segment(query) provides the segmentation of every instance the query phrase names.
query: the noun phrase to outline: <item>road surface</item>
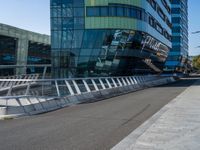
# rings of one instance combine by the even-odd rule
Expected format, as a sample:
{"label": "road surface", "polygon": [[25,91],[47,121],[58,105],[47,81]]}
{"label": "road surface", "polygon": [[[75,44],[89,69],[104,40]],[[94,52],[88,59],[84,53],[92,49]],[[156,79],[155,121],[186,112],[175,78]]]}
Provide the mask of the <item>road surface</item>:
{"label": "road surface", "polygon": [[125,137],[165,105],[181,93],[189,86],[194,83],[195,79],[185,79],[175,83],[143,90],[98,102],[78,105],[70,107],[44,114],[12,120],[0,121],[0,150],[106,150],[111,148],[121,141]]}

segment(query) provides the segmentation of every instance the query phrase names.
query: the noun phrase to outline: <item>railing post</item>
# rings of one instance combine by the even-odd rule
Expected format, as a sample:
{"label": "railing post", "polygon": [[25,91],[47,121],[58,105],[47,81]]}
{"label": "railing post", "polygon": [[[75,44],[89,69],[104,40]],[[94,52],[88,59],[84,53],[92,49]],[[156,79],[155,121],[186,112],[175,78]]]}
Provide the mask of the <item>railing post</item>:
{"label": "railing post", "polygon": [[75,80],[72,80],[74,86],[77,92],[77,94],[81,94],[81,92]]}
{"label": "railing post", "polygon": [[[5,81],[4,87],[7,87],[8,86],[10,81],[6,82]],[[9,76],[8,79],[10,79]]]}
{"label": "railing post", "polygon": [[72,88],[71,87],[71,86],[67,80],[65,80],[65,84],[66,84],[69,91],[71,95],[75,95],[75,94]]}
{"label": "railing post", "polygon": [[14,84],[11,80],[12,83],[7,93],[7,96],[10,96],[13,88],[13,84]]}
{"label": "railing post", "polygon": [[123,77],[121,78],[124,85],[126,86],[127,84],[124,79]]}
{"label": "railing post", "polygon": [[[22,81],[18,81],[17,80],[16,85],[19,85],[21,82]],[[16,78],[17,79],[23,79],[22,78],[22,76],[19,76],[19,78],[18,77],[17,75]]]}
{"label": "railing post", "polygon": [[136,81],[136,77],[132,77],[135,84],[138,84],[137,79]]}
{"label": "railing post", "polygon": [[83,80],[84,85],[87,91],[87,92],[91,92],[91,91],[86,81],[87,80]]}
{"label": "railing post", "polygon": [[129,82],[128,77],[126,77],[125,80],[127,81],[128,85],[131,85],[130,80]]}
{"label": "railing post", "polygon": [[103,89],[107,89],[106,88],[104,84],[100,78],[99,80],[101,85]]}
{"label": "railing post", "polygon": [[5,82],[3,81],[1,81],[0,88],[2,88]]}
{"label": "railing post", "polygon": [[[24,78],[23,77],[22,75],[22,79],[25,79],[27,79],[28,76],[28,80],[29,79],[28,75],[25,75]],[[26,84],[26,81],[22,81],[22,84]]]}
{"label": "railing post", "polygon": [[111,79],[113,83],[115,88],[117,87],[117,85],[114,79],[112,77]]}
{"label": "railing post", "polygon": [[139,78],[142,85],[143,81],[141,75]]}
{"label": "railing post", "polygon": [[25,96],[27,96],[29,94],[31,82],[29,82],[29,83],[26,90]]}
{"label": "railing post", "polygon": [[109,88],[113,88],[112,87],[110,83],[107,78],[105,79],[109,87]]}
{"label": "railing post", "polygon": [[117,78],[117,79],[118,82],[121,88],[122,84],[119,78]]}
{"label": "railing post", "polygon": [[135,77],[135,79],[137,82],[137,84],[141,84],[140,79],[139,81],[139,77]]}
{"label": "railing post", "polygon": [[43,72],[42,79],[44,79],[46,74],[47,68],[47,66],[45,66]]}
{"label": "railing post", "polygon": [[[11,81],[10,80],[7,85],[8,87],[12,85],[14,83]],[[10,78],[12,81],[13,77],[10,77]]]}
{"label": "railing post", "polygon": [[142,83],[144,83],[145,82],[144,77],[141,77]]}
{"label": "railing post", "polygon": [[93,84],[96,91],[99,91],[99,89],[94,80],[92,79],[91,78],[92,84]]}
{"label": "railing post", "polygon": [[57,92],[57,94],[60,98],[60,95],[61,97],[58,85],[57,80],[55,80],[55,84]]}
{"label": "railing post", "polygon": [[130,76],[129,79],[130,80],[132,85],[134,84],[134,82]]}

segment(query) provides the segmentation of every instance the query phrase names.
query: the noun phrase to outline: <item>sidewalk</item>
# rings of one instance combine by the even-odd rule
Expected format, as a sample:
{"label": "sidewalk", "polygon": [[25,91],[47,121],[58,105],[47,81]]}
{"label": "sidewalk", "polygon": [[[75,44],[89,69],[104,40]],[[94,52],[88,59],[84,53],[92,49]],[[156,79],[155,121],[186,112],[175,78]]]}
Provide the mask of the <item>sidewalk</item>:
{"label": "sidewalk", "polygon": [[164,107],[152,117],[143,124],[129,135],[111,150],[200,150],[200,79],[195,84],[188,88],[181,94]]}

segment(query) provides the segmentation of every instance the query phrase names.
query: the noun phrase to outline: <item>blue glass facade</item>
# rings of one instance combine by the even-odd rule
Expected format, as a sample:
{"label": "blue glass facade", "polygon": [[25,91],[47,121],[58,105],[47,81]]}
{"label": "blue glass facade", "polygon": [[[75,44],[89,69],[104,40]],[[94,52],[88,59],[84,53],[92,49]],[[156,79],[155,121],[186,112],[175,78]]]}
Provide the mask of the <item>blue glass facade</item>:
{"label": "blue glass facade", "polygon": [[161,0],[157,1],[151,0],[145,0],[135,1],[128,3],[124,0],[119,3],[115,3],[111,0],[104,1],[80,0],[51,0],[51,20],[52,68],[52,74],[54,78],[71,77],[106,76],[121,76],[137,74],[158,73],[162,72],[163,67],[171,47],[171,21],[170,14],[171,4],[169,0]]}
{"label": "blue glass facade", "polygon": [[188,50],[188,1],[186,0],[172,0],[172,48],[169,54],[169,56],[166,63],[165,71],[168,72],[175,72],[186,73],[187,71]]}

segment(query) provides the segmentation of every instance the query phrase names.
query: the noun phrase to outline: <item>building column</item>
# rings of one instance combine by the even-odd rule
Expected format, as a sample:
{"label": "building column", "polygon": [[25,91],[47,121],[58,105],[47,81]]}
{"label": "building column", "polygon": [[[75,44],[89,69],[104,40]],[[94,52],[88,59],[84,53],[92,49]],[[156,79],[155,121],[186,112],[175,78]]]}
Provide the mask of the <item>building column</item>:
{"label": "building column", "polygon": [[17,60],[16,65],[20,66],[24,66],[25,67],[16,68],[16,75],[25,74],[26,74],[26,68],[28,55],[28,51],[29,41],[28,42],[27,38],[19,38],[17,44]]}

